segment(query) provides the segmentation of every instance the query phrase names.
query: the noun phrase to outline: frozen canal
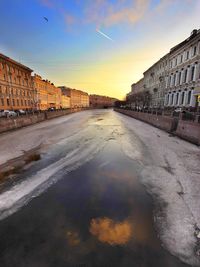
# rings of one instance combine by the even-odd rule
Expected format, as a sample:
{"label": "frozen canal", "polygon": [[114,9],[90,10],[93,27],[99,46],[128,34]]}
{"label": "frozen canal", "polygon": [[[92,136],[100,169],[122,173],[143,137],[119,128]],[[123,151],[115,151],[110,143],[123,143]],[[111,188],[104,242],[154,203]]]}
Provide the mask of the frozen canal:
{"label": "frozen canal", "polygon": [[17,266],[22,267],[74,267],[78,266],[87,267],[171,267],[200,266],[200,262],[196,255],[198,240],[194,233],[196,228],[200,227],[200,183],[199,148],[148,125],[110,110],[92,110],[78,113],[45,122],[13,132],[0,135],[0,164],[4,164],[14,158],[20,157],[28,151],[36,147],[41,156],[40,160],[27,166],[10,182],[1,190],[0,199],[0,266],[5,267]]}

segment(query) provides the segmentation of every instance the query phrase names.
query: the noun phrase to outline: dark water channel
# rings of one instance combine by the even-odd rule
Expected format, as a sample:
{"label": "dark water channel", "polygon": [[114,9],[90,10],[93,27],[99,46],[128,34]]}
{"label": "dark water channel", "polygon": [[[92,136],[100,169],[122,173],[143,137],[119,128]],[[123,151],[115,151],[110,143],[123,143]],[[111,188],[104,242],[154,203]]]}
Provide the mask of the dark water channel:
{"label": "dark water channel", "polygon": [[38,197],[34,199],[27,205],[14,214],[0,222],[0,267],[7,267],[88,267],[161,267],[182,267],[186,266],[162,248],[153,226],[153,205],[151,197],[147,194],[144,187],[139,181],[139,174],[136,164],[128,159],[121,151],[115,140],[110,140],[107,145],[94,159],[78,169],[68,174],[63,174],[63,178]]}

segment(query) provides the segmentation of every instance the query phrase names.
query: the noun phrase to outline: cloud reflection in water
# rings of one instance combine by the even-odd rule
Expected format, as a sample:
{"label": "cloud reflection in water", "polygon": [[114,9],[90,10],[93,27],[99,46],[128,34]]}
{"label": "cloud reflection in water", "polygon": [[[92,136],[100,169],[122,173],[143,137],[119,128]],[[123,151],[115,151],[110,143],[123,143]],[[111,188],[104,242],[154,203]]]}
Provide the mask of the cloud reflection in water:
{"label": "cloud reflection in water", "polygon": [[126,220],[122,222],[115,222],[111,219],[104,217],[106,218],[100,218],[92,219],[90,225],[90,233],[98,238],[98,240],[104,243],[107,243],[111,245],[124,245],[130,240],[132,232],[132,227],[130,223]]}

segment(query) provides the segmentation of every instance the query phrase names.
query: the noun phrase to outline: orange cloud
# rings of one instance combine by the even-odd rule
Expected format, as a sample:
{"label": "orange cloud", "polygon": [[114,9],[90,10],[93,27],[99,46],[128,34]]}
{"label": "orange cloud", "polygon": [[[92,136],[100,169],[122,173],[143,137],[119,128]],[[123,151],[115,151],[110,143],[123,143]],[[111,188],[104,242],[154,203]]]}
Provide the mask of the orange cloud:
{"label": "orange cloud", "polygon": [[116,3],[109,3],[108,1],[102,0],[98,0],[96,1],[89,1],[89,2],[85,10],[85,14],[86,22],[90,23],[94,23],[98,26],[111,26],[120,23],[135,23],[144,17],[145,14],[148,10],[150,0],[135,0],[137,1],[132,0],[130,4],[127,5],[127,1],[123,0],[120,0]]}
{"label": "orange cloud", "polygon": [[130,240],[132,232],[132,228],[131,224],[127,221],[119,222],[115,222],[111,219],[104,217],[106,218],[102,218],[92,219],[90,226],[90,230],[91,234],[97,237],[99,241],[110,244],[111,245],[123,245],[127,243]]}
{"label": "orange cloud", "polygon": [[86,0],[84,4],[83,12],[84,16],[83,18],[78,18],[72,14],[65,15],[66,9],[62,7],[62,0],[59,4],[54,0],[39,0],[42,4],[50,8],[54,8],[64,15],[64,19],[66,24],[70,26],[75,22],[79,21],[81,25],[81,23],[93,23],[95,27],[106,26],[111,26],[120,23],[135,23],[144,17],[145,13],[148,11],[150,0],[134,0],[130,1],[124,0],[119,0],[115,3],[112,3],[106,0],[95,0],[97,1],[90,0]]}

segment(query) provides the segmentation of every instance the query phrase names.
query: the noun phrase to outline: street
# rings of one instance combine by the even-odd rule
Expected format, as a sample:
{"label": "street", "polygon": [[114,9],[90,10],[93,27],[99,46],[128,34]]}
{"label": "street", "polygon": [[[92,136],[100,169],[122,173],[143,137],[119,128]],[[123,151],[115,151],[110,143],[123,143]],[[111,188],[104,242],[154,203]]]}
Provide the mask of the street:
{"label": "street", "polygon": [[15,175],[16,180],[12,180],[0,193],[0,266],[5,267],[36,267],[74,267],[79,266],[100,267],[152,267],[160,266],[169,267],[200,266],[200,261],[195,252],[199,249],[194,227],[200,228],[200,168],[199,164],[200,154],[200,148],[149,125],[118,113],[110,109],[85,111],[57,118],[4,134],[0,134],[0,165],[5,163],[15,158],[19,158],[35,147],[41,158],[37,161],[30,163]]}

